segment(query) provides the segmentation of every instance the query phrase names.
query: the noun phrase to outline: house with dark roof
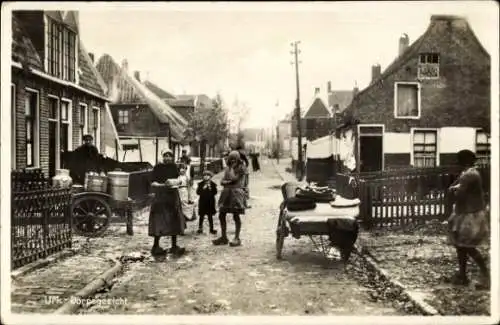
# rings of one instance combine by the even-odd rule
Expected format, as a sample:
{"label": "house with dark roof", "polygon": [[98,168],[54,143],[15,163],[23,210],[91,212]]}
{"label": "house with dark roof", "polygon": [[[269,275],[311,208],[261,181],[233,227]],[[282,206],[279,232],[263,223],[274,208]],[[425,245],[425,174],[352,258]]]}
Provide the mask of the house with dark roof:
{"label": "house with dark roof", "polygon": [[426,31],[410,46],[408,34],[400,38],[398,57],[382,73],[379,65],[372,67],[372,82],[355,96],[352,102],[344,113],[344,124],[339,129],[344,136],[348,133],[355,138],[353,150],[358,171],[374,171],[411,166],[418,167],[429,167],[455,164],[455,153],[463,149],[475,151],[480,159],[488,161],[490,154],[490,56],[479,41],[465,18],[445,15],[433,15]]}
{"label": "house with dark roof", "polygon": [[53,176],[57,169],[63,168],[62,156],[64,152],[71,151],[82,144],[82,135],[89,134],[94,136],[94,141],[100,152],[110,156],[115,155],[119,140],[107,102],[106,91],[102,78],[93,66],[91,55],[87,52],[79,35],[78,11],[23,11],[12,12],[12,44],[11,123],[12,137],[11,169],[20,169],[30,167],[41,168],[46,175]]}
{"label": "house with dark roof", "polygon": [[[197,109],[209,108],[213,108],[213,100],[205,94],[189,95],[190,94],[174,95],[166,91],[150,81],[144,81],[144,85],[152,92],[162,99],[166,103],[171,107],[189,123],[192,117],[195,113]],[[185,148],[192,156],[200,156],[200,145],[195,141],[189,143]],[[208,156],[215,156],[219,154],[215,149],[207,146],[207,151]]]}
{"label": "house with dark roof", "polygon": [[119,66],[109,54],[103,54],[95,66],[109,89],[107,95],[111,101],[110,106],[114,121],[123,144],[123,161],[147,161],[154,165],[158,161],[162,151],[169,148],[178,153],[183,145],[184,133],[188,121],[165,101],[172,96],[166,92],[158,93],[158,86],[151,90],[152,83],[145,83],[141,80],[139,71],[130,76],[127,59],[123,60]]}

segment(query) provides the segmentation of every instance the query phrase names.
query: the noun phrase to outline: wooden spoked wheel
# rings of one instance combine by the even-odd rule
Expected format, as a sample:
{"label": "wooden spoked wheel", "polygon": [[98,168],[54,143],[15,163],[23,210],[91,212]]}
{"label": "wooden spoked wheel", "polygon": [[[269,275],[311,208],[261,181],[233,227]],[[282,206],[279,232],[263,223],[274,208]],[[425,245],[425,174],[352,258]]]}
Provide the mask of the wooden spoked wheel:
{"label": "wooden spoked wheel", "polygon": [[101,236],[109,226],[112,213],[108,202],[103,198],[93,195],[78,197],[74,202],[72,206],[73,224],[73,229],[78,233],[84,236],[91,237]]}
{"label": "wooden spoked wheel", "polygon": [[282,259],[282,252],[283,250],[284,240],[288,235],[288,229],[286,225],[285,217],[284,216],[284,212],[280,212],[276,233],[276,257],[278,260]]}

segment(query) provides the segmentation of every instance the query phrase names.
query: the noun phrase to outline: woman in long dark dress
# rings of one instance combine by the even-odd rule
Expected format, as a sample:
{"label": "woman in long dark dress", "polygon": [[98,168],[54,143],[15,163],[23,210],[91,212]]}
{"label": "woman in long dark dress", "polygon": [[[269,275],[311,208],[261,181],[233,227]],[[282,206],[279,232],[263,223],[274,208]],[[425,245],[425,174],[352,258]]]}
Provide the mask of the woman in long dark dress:
{"label": "woman in long dark dress", "polygon": [[[224,175],[221,184],[224,187],[221,193],[218,204],[219,208],[219,219],[221,227],[221,237],[213,241],[213,245],[225,245],[229,243],[230,246],[240,246],[241,244],[240,236],[241,228],[241,221],[240,216],[245,213],[246,203],[246,197],[244,188],[245,184],[244,185],[246,170],[246,166],[240,158],[240,154],[236,151],[232,151],[228,156],[227,162],[227,166],[224,171]],[[227,236],[227,229],[226,216],[228,213],[232,213],[235,224],[235,236],[233,241],[229,242]]]}
{"label": "woman in long dark dress", "polygon": [[177,245],[177,236],[184,232],[186,225],[178,190],[176,187],[179,183],[179,172],[176,164],[174,163],[172,151],[168,150],[162,154],[163,161],[155,166],[152,172],[152,190],[155,196],[151,209],[149,220],[149,236],[154,237],[154,243],[151,252],[154,255],[159,255],[167,253],[159,244],[160,238],[164,236],[171,236],[171,247],[168,252],[177,255],[181,255],[185,253],[185,249]]}

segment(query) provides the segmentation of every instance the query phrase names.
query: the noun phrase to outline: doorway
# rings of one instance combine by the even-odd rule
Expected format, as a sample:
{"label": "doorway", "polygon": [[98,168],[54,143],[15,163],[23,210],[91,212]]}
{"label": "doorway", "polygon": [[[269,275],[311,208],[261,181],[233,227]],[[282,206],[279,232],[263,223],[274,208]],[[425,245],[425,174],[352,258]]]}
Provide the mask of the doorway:
{"label": "doorway", "polygon": [[57,137],[57,121],[53,121],[49,120],[49,177],[51,178],[55,176],[56,167],[56,163],[57,155],[56,157],[57,149],[57,145],[56,141]]}
{"label": "doorway", "polygon": [[361,136],[360,139],[360,172],[366,172],[381,171],[383,166],[382,157],[383,159],[382,143],[383,139],[382,136]]}
{"label": "doorway", "polygon": [[359,138],[359,158],[360,172],[371,172],[382,171],[384,168],[384,159],[383,140],[384,126],[376,126],[368,125],[362,126],[360,125],[358,130]]}

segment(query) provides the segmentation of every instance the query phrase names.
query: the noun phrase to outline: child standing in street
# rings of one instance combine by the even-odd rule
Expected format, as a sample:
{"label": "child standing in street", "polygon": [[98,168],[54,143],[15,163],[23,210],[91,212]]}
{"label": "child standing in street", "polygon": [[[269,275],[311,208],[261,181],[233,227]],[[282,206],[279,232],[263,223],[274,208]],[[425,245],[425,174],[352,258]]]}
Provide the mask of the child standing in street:
{"label": "child standing in street", "polygon": [[182,211],[187,221],[193,221],[195,217],[194,210],[194,204],[189,202],[189,178],[187,175],[187,167],[185,164],[181,164],[179,170],[179,178],[178,176],[179,184],[178,189],[181,202]]}
{"label": "child standing in street", "polygon": [[197,233],[202,235],[203,231],[203,225],[205,214],[207,217],[209,222],[210,232],[212,234],[216,234],[217,232],[214,228],[213,221],[213,217],[216,213],[215,202],[215,197],[217,193],[217,186],[212,180],[213,175],[210,171],[206,170],[203,174],[203,180],[198,183],[196,192],[199,196],[198,208],[199,216],[199,227]]}

